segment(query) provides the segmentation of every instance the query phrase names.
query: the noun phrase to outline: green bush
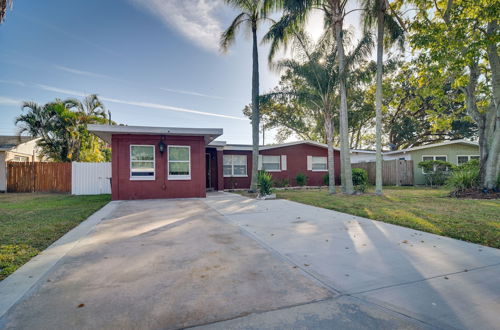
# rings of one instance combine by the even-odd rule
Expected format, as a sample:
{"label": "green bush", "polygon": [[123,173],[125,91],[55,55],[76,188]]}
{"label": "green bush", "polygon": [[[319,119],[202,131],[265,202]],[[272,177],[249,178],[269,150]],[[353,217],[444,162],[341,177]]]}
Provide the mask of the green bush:
{"label": "green bush", "polygon": [[305,186],[307,182],[307,176],[303,173],[297,173],[296,177],[295,178],[296,182],[298,186]]}
{"label": "green bush", "polygon": [[270,173],[263,171],[259,171],[258,178],[258,185],[259,195],[262,196],[266,196],[271,194],[272,180],[272,176]]}
{"label": "green bush", "polygon": [[356,190],[361,192],[365,192],[368,184],[368,174],[366,170],[358,168],[353,168],[352,170],[352,174],[353,184]]}
{"label": "green bush", "polygon": [[329,173],[326,173],[323,177],[323,184],[326,186],[330,185],[329,184]]}
{"label": "green bush", "polygon": [[283,187],[288,187],[290,186],[288,178],[282,178],[284,179],[274,180],[273,181],[273,186],[276,187],[280,188]]}
{"label": "green bush", "polygon": [[449,162],[437,160],[432,160],[428,161],[423,161],[418,163],[418,167],[424,169],[424,176],[426,179],[427,184],[431,186],[442,185],[446,183],[448,177],[451,173],[455,166]]}
{"label": "green bush", "polygon": [[446,183],[447,187],[453,189],[452,193],[454,193],[481,186],[480,185],[480,169],[478,160],[472,160],[454,168],[451,173],[448,177]]}

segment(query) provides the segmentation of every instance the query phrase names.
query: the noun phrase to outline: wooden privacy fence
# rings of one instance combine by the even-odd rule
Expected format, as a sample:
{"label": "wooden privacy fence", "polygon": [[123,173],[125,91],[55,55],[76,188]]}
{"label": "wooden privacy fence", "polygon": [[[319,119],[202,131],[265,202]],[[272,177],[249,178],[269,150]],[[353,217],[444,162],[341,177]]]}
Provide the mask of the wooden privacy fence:
{"label": "wooden privacy fence", "polygon": [[7,162],[7,192],[71,192],[71,163],[41,162]]}
{"label": "wooden privacy fence", "polygon": [[[384,185],[394,185],[398,186],[405,185],[414,185],[413,176],[413,160],[389,160],[387,161],[383,161],[382,172],[382,181]],[[366,170],[368,173],[368,180],[370,184],[375,184],[375,174],[376,162],[364,162],[362,163],[356,163],[352,164],[352,168],[360,168]]]}

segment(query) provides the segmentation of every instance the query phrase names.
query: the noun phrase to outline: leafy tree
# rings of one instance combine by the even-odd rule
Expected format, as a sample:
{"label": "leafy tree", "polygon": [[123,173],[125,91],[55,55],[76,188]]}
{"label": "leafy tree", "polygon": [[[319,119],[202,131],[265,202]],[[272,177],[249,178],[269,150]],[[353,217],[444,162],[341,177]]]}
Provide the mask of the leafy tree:
{"label": "leafy tree", "polygon": [[361,0],[364,11],[362,15],[365,31],[371,31],[376,25],[377,35],[377,65],[375,105],[376,111],[376,179],[375,192],[378,196],[382,194],[382,108],[383,86],[382,82],[383,68],[384,41],[389,45],[398,41],[402,47],[404,40],[404,33],[403,29],[397,21],[395,16],[399,17],[395,10],[391,8],[388,0]]}
{"label": "leafy tree", "polygon": [[341,175],[344,183],[343,188],[347,194],[352,194],[354,191],[352,180],[352,172],[350,164],[348,129],[347,84],[346,80],[348,75],[345,51],[344,46],[344,35],[343,26],[344,18],[349,13],[345,11],[348,0],[282,0],[278,1],[268,1],[274,8],[283,10],[283,15],[279,21],[274,24],[263,39],[271,42],[270,58],[272,59],[279,47],[283,45],[286,46],[290,38],[294,36],[299,28],[303,28],[307,20],[308,15],[314,10],[318,10],[324,12],[325,22],[325,29],[328,35],[335,40],[337,58],[336,63],[338,68],[339,76],[338,84],[339,88],[339,109],[341,157]]}
{"label": "leafy tree", "polygon": [[500,56],[498,50],[500,39],[498,20],[500,16],[500,7],[498,1],[484,0],[410,0],[416,9],[409,25],[411,45],[419,52],[422,73],[421,77],[423,84],[433,86],[448,83],[464,93],[468,113],[477,124],[479,137],[481,185],[486,190],[498,188],[497,176],[500,170]]}
{"label": "leafy tree", "polygon": [[3,23],[3,22],[5,18],[7,9],[12,7],[13,0],[0,0],[0,24]]}
{"label": "leafy tree", "polygon": [[235,18],[229,27],[222,34],[220,40],[220,47],[222,51],[227,51],[230,46],[234,43],[237,32],[243,26],[247,28],[251,31],[253,44],[252,53],[253,68],[252,73],[252,137],[253,143],[251,185],[250,189],[253,193],[257,190],[258,176],[258,165],[259,143],[259,122],[260,118],[259,111],[259,74],[258,55],[257,32],[259,25],[262,21],[268,20],[266,13],[265,0],[225,0],[226,3],[241,11]]}
{"label": "leafy tree", "polygon": [[22,109],[28,111],[16,118],[16,124],[20,124],[20,133],[27,133],[32,136],[40,138],[38,144],[41,148],[43,155],[55,161],[67,162],[76,161],[104,161],[109,159],[109,151],[102,152],[106,148],[104,142],[88,132],[86,125],[94,123],[108,123],[105,108],[96,95],[89,95],[81,102],[75,99],[59,100],[42,105],[32,102],[24,102]]}

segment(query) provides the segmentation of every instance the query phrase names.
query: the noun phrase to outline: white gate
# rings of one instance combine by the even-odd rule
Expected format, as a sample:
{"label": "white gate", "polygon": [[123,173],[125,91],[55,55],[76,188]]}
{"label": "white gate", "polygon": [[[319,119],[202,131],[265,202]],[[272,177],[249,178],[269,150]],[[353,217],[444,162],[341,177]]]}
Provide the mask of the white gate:
{"label": "white gate", "polygon": [[111,194],[111,162],[103,163],[72,162],[72,195],[110,194]]}

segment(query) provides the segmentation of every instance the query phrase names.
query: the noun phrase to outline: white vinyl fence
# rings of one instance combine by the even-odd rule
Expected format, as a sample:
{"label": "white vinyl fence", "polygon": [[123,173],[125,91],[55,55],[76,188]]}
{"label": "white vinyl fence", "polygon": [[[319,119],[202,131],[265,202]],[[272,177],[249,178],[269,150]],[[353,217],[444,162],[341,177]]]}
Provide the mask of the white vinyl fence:
{"label": "white vinyl fence", "polygon": [[72,162],[72,195],[79,195],[104,194],[111,194],[111,185],[110,181],[111,177],[111,162],[103,163]]}

